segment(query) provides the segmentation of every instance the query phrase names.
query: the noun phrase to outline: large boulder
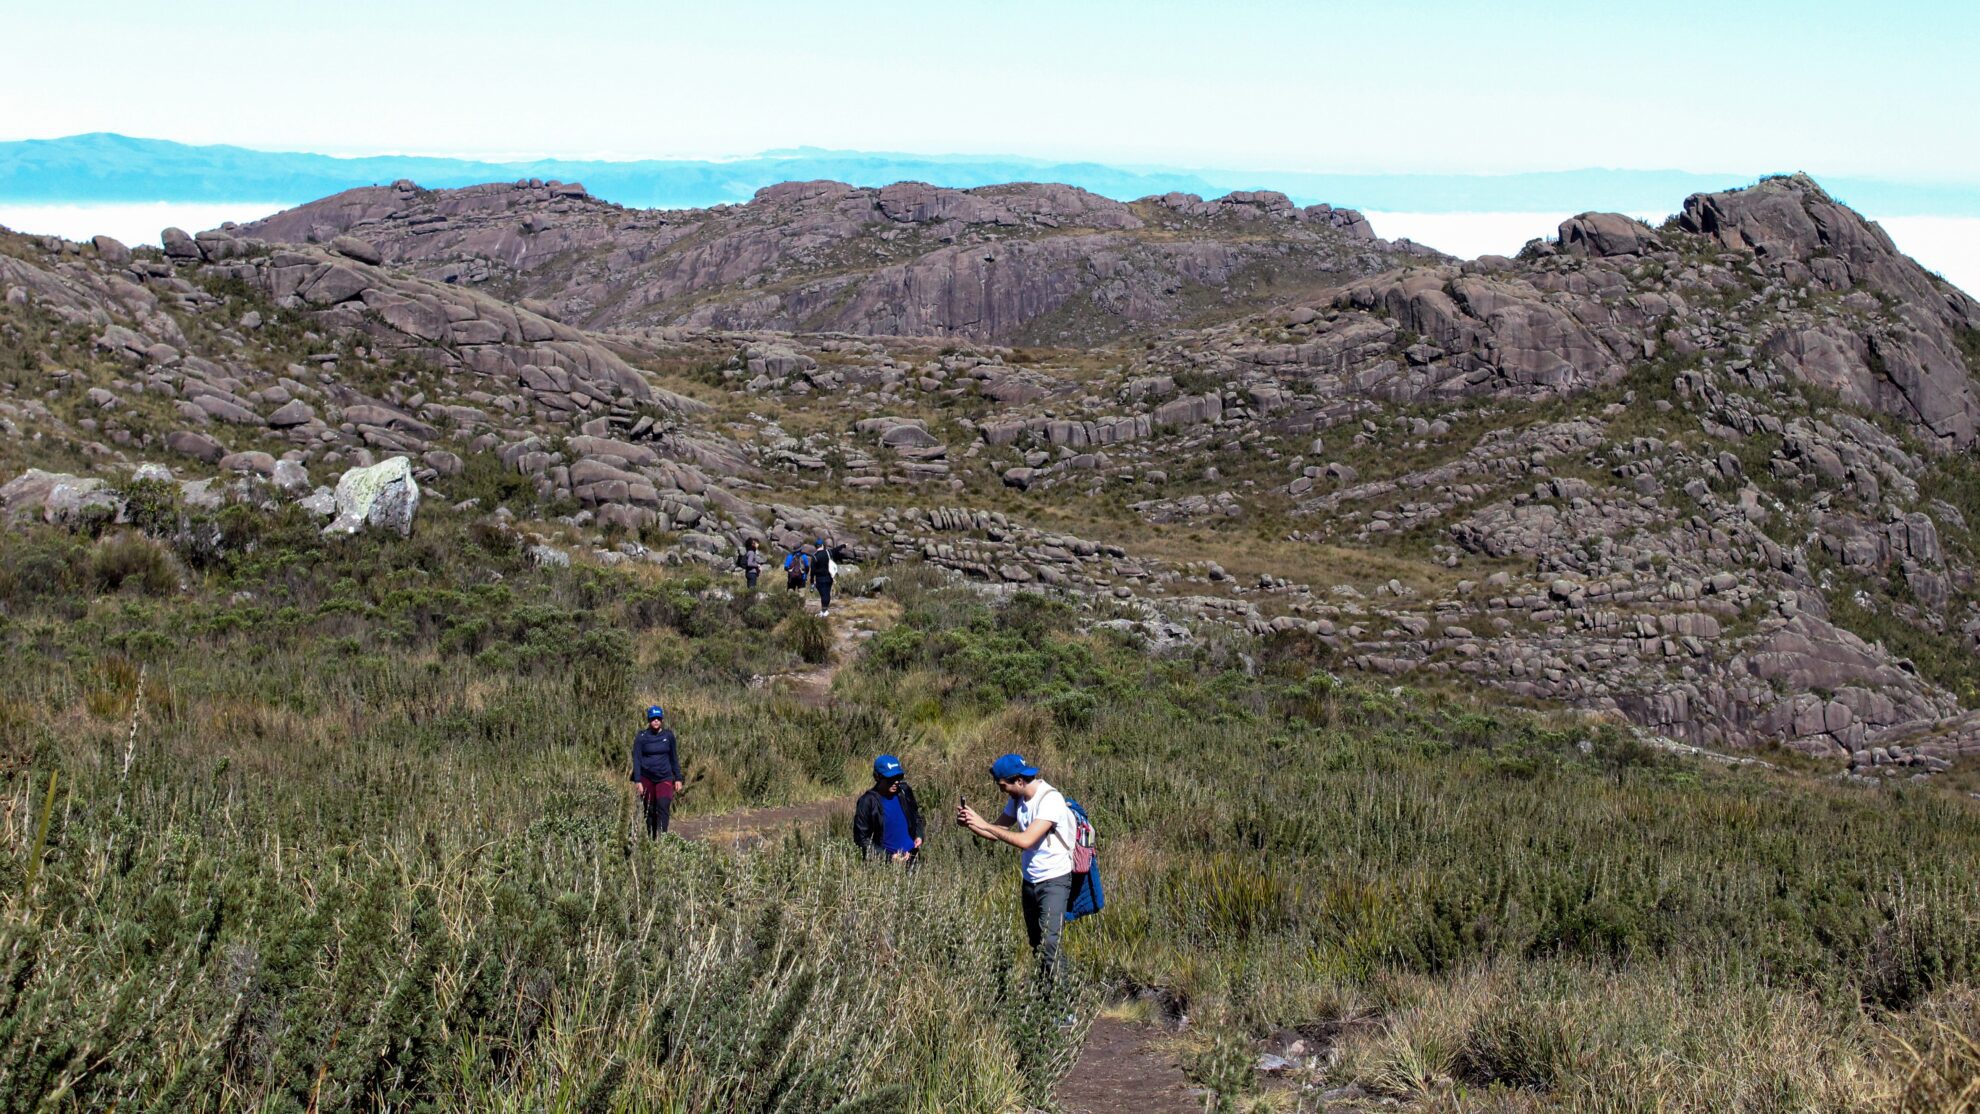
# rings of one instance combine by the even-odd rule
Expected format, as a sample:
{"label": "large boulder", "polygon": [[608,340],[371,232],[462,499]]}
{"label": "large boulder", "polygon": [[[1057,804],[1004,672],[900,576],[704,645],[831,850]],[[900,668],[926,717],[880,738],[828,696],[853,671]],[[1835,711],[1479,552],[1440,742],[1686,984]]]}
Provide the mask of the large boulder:
{"label": "large boulder", "polygon": [[864,435],[876,435],[882,445],[896,449],[918,449],[938,446],[943,443],[927,430],[923,420],[886,416],[860,420],[855,423],[856,431]]}
{"label": "large boulder", "polygon": [[174,259],[195,260],[200,259],[200,250],[193,237],[180,228],[169,227],[161,231],[161,242],[167,256]]}
{"label": "large boulder", "polygon": [[340,478],[335,491],[336,517],[323,531],[327,534],[354,534],[367,527],[393,530],[402,537],[409,536],[420,499],[420,490],[414,476],[411,462],[405,456],[395,456],[371,466],[351,469]]}
{"label": "large boulder", "polygon": [[209,436],[194,431],[178,430],[167,435],[165,445],[171,451],[197,459],[210,464],[218,463],[228,452],[221,443]]}
{"label": "large boulder", "polygon": [[306,424],[315,418],[315,413],[312,407],[301,399],[292,399],[276,410],[267,418],[267,424],[272,428],[285,429]]}
{"label": "large boulder", "polygon": [[368,241],[349,235],[341,235],[334,238],[329,245],[332,251],[351,259],[367,264],[376,265],[382,263],[383,257],[379,249]]}
{"label": "large boulder", "polygon": [[1560,247],[1573,253],[1600,256],[1634,255],[1657,246],[1651,230],[1640,222],[1621,214],[1602,212],[1586,212],[1562,222],[1558,229]]}
{"label": "large boulder", "polygon": [[129,248],[116,238],[105,235],[98,235],[91,239],[100,259],[107,264],[114,266],[121,266],[130,262],[133,256]]}
{"label": "large boulder", "polygon": [[74,525],[94,512],[113,518],[121,515],[122,504],[104,480],[30,469],[0,487],[0,511],[9,523],[37,517],[54,524]]}

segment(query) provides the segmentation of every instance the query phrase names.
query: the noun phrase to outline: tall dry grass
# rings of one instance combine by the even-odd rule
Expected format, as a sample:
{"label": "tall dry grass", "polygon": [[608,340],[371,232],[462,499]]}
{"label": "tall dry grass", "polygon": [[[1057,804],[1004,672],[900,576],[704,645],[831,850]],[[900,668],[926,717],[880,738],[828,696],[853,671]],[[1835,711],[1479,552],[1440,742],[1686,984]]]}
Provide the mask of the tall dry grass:
{"label": "tall dry grass", "polygon": [[[773,594],[735,599],[707,574],[530,569],[511,545],[437,511],[411,538],[336,549],[279,517],[226,555],[180,554],[189,587],[160,596],[13,578],[0,628],[0,721],[6,837],[0,866],[0,1108],[743,1110],[870,1108],[1012,1110],[1044,1100],[1078,1040],[1029,994],[1009,854],[959,838],[940,821],[956,795],[993,805],[985,764],[1006,749],[1034,755],[1100,824],[1110,909],[1067,934],[1077,969],[1103,987],[1157,992],[1196,1023],[1204,1081],[1232,1090],[1232,1049],[1273,1030],[1296,1029],[1327,1050],[1326,1077],[1414,1104],[1492,1103],[1592,1110],[1861,1109],[1958,1100],[1967,1067],[1956,1007],[1980,980],[1980,820],[1969,802],[1926,788],[1870,793],[1785,772],[1690,767],[1639,746],[1615,726],[1336,680],[1288,646],[1257,647],[1255,672],[1225,642],[1165,660],[1113,636],[1082,636],[1076,610],[1032,597],[994,604],[921,575],[899,577],[900,624],[872,639],[820,710],[761,695],[747,679],[801,668],[801,654],[776,633],[798,606]],[[689,771],[685,815],[855,793],[873,753],[901,754],[935,823],[922,870],[911,881],[852,862],[839,820],[825,832],[745,857],[639,838],[625,773],[636,710],[657,699],[671,709]],[[61,771],[35,886],[25,886],[40,791]],[[8,558],[71,552],[65,535],[7,535]]]}

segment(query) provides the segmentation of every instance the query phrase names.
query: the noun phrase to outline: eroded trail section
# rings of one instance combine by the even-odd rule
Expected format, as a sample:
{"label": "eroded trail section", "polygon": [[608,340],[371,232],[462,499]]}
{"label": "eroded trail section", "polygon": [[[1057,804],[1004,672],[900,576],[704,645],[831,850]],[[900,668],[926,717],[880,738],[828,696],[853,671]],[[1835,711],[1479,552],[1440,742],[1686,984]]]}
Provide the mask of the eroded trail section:
{"label": "eroded trail section", "polygon": [[709,841],[737,849],[745,849],[767,841],[794,827],[809,827],[828,823],[833,814],[850,814],[853,808],[849,799],[834,798],[793,805],[741,810],[718,814],[681,819],[671,825],[671,832],[684,838]]}
{"label": "eroded trail section", "polygon": [[1076,1068],[1061,1081],[1055,1096],[1067,1114],[1202,1114],[1202,1102],[1191,1095],[1188,1080],[1170,1055],[1159,1046],[1160,1030],[1152,1026],[1103,1016],[1092,1025]]}
{"label": "eroded trail section", "polygon": [[[859,641],[891,626],[899,607],[879,600],[859,599],[842,601],[829,621],[834,635],[826,661],[815,668],[757,678],[752,687],[787,694],[807,708],[825,708],[831,704],[831,690],[838,674],[852,661]],[[825,825],[834,814],[851,812],[849,796],[790,805],[737,810],[719,814],[675,819],[670,831],[685,838],[712,841],[737,849],[755,846],[794,827]],[[815,599],[807,605],[815,613]]]}
{"label": "eroded trail section", "polygon": [[[892,625],[898,612],[898,605],[875,599],[841,600],[833,618],[828,618],[833,634],[826,660],[815,668],[760,677],[752,681],[752,687],[789,694],[800,705],[811,708],[823,708],[831,703],[830,691],[837,676],[851,661],[860,642]],[[807,611],[817,614],[817,600],[807,601]]]}

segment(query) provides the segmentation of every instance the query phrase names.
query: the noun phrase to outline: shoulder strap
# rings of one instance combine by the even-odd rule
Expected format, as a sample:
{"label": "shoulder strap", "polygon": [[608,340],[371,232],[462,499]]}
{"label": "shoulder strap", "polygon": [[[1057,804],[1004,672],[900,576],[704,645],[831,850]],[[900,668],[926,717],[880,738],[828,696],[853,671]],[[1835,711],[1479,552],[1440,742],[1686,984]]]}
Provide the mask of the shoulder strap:
{"label": "shoulder strap", "polygon": [[1077,818],[1062,791],[1055,788],[1048,794],[1058,796],[1067,814],[1073,816],[1075,823],[1074,830],[1062,830],[1067,826],[1055,821],[1054,828],[1052,835],[1061,839],[1068,854],[1072,853],[1077,844],[1077,834],[1076,830]]}

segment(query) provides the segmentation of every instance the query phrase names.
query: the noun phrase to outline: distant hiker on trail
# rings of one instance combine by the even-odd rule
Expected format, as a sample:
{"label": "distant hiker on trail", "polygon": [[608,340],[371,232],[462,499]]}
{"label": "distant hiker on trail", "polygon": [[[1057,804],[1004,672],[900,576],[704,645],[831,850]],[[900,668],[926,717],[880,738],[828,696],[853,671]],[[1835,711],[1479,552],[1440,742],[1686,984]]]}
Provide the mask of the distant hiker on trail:
{"label": "distant hiker on trail", "polygon": [[788,554],[782,566],[787,575],[787,588],[792,591],[801,591],[810,581],[811,559],[809,555],[800,548]]}
{"label": "distant hiker on trail", "polygon": [[819,595],[821,617],[829,616],[835,567],[833,551],[822,538],[817,541],[810,558],[811,580]]}
{"label": "distant hiker on trail", "polygon": [[646,710],[647,726],[637,734],[633,746],[631,779],[639,785],[644,804],[647,835],[656,839],[669,828],[673,799],[684,785],[677,755],[675,733],[664,725],[664,708],[653,706]]}
{"label": "distant hiker on trail", "polygon": [[759,576],[764,566],[764,560],[757,538],[748,538],[744,548],[736,557],[736,567],[745,573],[747,590],[754,592],[757,588]]}
{"label": "distant hiker on trail", "polygon": [[912,865],[923,842],[923,822],[913,790],[905,781],[903,764],[894,755],[880,755],[873,763],[874,784],[857,800],[853,825],[853,837],[863,859],[874,853],[884,854],[892,861]]}
{"label": "distant hiker on trail", "polygon": [[1007,843],[1021,851],[1021,903],[1029,942],[1038,958],[1041,978],[1050,984],[1060,969],[1060,938],[1073,886],[1076,819],[1063,794],[1038,776],[1040,771],[1016,753],[999,756],[989,770],[999,789],[1008,797],[996,822],[988,822],[967,805],[958,803],[956,822],[979,838]]}

